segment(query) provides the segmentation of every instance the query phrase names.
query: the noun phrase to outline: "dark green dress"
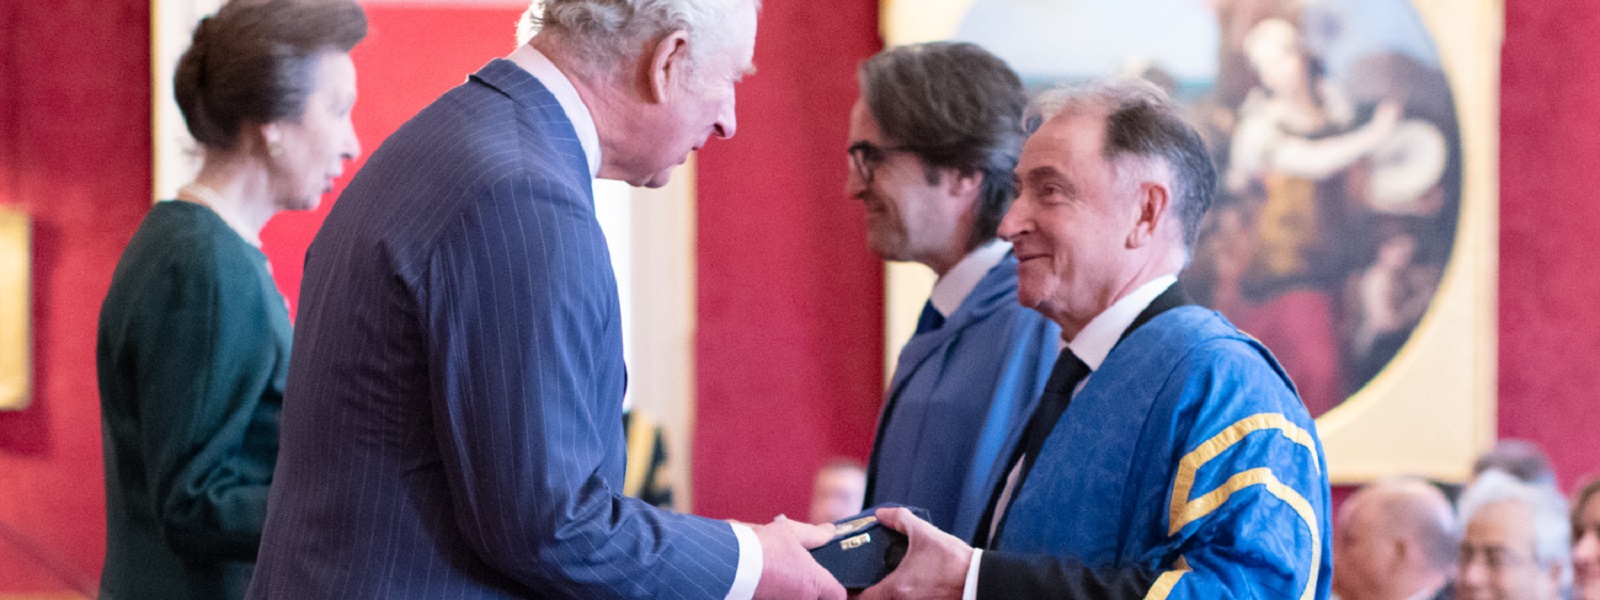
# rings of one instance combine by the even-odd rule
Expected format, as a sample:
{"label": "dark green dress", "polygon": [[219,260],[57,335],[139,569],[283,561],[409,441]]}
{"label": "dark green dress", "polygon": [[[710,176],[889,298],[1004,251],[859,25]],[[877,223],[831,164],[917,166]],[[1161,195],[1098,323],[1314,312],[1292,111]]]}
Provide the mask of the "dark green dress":
{"label": "dark green dress", "polygon": [[286,305],[270,276],[266,256],[235,233],[211,209],[195,204],[173,201],[154,205],[122,255],[100,314],[97,357],[107,492],[107,553],[99,596],[118,600],[242,598],[253,568],[265,514],[267,492],[278,450],[278,426],[292,335]]}

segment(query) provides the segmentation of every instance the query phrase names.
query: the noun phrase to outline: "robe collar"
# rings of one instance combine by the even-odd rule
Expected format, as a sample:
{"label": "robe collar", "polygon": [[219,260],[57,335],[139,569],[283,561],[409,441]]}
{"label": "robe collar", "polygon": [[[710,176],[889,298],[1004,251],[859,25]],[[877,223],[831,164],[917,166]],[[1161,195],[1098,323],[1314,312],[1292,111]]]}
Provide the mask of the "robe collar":
{"label": "robe collar", "polygon": [[930,298],[932,305],[942,316],[947,318],[953,314],[987,274],[1011,251],[1011,243],[995,239],[970,252],[935,283]]}
{"label": "robe collar", "polygon": [[1066,343],[1065,347],[1086,364],[1092,372],[1098,370],[1112,349],[1124,336],[1140,315],[1158,297],[1177,281],[1176,275],[1166,275],[1148,282],[1118,300],[1110,307],[1092,319],[1076,337]]}

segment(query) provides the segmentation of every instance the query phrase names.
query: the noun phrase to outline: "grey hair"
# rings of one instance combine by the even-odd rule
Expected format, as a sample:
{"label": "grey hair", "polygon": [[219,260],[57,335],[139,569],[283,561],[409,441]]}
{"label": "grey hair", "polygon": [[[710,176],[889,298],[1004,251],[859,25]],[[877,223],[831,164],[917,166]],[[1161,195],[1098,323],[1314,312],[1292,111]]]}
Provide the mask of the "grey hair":
{"label": "grey hair", "polygon": [[1530,441],[1519,439],[1503,439],[1496,442],[1493,448],[1479,457],[1474,463],[1472,472],[1476,475],[1491,469],[1496,469],[1527,483],[1555,485],[1556,481],[1554,470],[1547,455],[1538,445]]}
{"label": "grey hair", "polygon": [[1534,557],[1540,566],[1560,565],[1560,585],[1564,588],[1571,583],[1570,539],[1571,533],[1566,501],[1554,486],[1524,482],[1511,475],[1496,469],[1491,469],[1481,474],[1469,488],[1464,491],[1458,503],[1458,510],[1463,531],[1477,511],[1488,505],[1508,501],[1521,503],[1532,510],[1535,546]]}
{"label": "grey hair", "polygon": [[1103,156],[1117,168],[1119,176],[1126,175],[1118,159],[1126,157],[1159,161],[1171,170],[1171,190],[1182,230],[1182,241],[1186,250],[1192,250],[1198,237],[1202,220],[1212,203],[1217,183],[1216,169],[1198,131],[1182,116],[1179,108],[1163,90],[1146,81],[1123,76],[1050,90],[1037,98],[1030,109],[1029,127],[1033,129],[1062,114],[1098,113],[1104,115],[1106,123]]}
{"label": "grey hair", "polygon": [[624,61],[634,57],[642,46],[676,31],[687,31],[690,41],[691,63],[698,61],[709,50],[722,48],[731,43],[726,37],[726,23],[737,8],[751,3],[759,13],[761,0],[534,0],[518,24],[518,44],[525,43],[541,30],[550,30],[562,34],[567,42],[576,45],[575,56],[580,57],[595,72],[610,72]]}

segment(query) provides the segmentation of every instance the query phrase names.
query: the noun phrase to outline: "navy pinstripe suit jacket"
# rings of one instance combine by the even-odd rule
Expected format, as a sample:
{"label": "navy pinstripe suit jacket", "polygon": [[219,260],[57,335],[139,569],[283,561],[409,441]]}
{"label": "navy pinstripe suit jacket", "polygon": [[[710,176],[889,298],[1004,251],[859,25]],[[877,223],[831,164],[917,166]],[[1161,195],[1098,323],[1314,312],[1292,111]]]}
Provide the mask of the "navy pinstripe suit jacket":
{"label": "navy pinstripe suit jacket", "polygon": [[606,244],[594,215],[591,185],[583,151],[559,104],[534,77],[512,63],[497,59],[414,117],[378,149],[340,198],[308,253],[282,422],[282,438],[259,561],[248,597],[256,599],[551,598],[724,598],[734,578],[739,546],[728,523],[658,510],[621,494],[624,466],[621,403],[625,382],[617,292]]}

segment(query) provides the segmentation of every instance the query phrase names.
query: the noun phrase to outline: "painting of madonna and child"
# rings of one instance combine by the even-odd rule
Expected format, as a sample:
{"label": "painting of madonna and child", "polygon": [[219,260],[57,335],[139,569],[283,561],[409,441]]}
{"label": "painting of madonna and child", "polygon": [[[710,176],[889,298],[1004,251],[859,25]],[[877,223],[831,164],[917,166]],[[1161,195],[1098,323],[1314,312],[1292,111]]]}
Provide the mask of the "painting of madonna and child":
{"label": "painting of madonna and child", "polygon": [[1009,61],[1034,89],[1116,74],[1145,77],[1180,99],[1204,134],[1219,169],[1219,191],[1184,281],[1193,300],[1221,311],[1241,329],[1263,341],[1285,365],[1313,416],[1329,411],[1366,385],[1396,356],[1427,311],[1452,250],[1458,224],[1461,188],[1461,152],[1455,106],[1434,42],[1409,0],[976,0],[954,36],[984,46]]}

